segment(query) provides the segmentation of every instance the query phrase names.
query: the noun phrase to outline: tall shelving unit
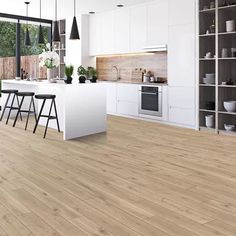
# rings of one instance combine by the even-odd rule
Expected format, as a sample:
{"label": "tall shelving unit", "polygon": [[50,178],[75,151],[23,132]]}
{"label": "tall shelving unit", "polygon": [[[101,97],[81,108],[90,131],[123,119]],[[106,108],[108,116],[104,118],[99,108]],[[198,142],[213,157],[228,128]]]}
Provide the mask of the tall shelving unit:
{"label": "tall shelving unit", "polygon": [[65,71],[64,73],[65,68],[65,64],[66,48],[66,20],[64,19],[60,20],[59,21],[59,27],[60,39],[61,39],[60,43],[56,43],[56,52],[59,54],[60,58],[60,63],[59,67],[55,69],[54,73],[54,77],[63,78],[65,77]]}
{"label": "tall shelving unit", "polygon": [[[217,133],[223,133],[232,135],[236,135],[236,129],[232,132],[226,132],[223,124],[231,124],[236,126],[236,113],[230,113],[225,110],[223,105],[224,101],[236,101],[236,57],[232,57],[230,52],[231,48],[236,48],[236,31],[230,32],[226,32],[226,21],[231,20],[236,20],[236,0],[199,0],[198,17],[199,21],[198,28],[198,52],[199,58],[198,69],[199,119],[199,129]],[[207,84],[203,83],[203,79],[207,73],[215,73],[215,84]],[[206,128],[205,115],[214,115],[214,126],[211,128]],[[228,57],[222,57],[222,48],[227,48],[228,52]],[[227,85],[223,82],[228,82],[229,80],[233,80],[233,85]],[[211,57],[207,58],[205,57],[207,52],[211,52]],[[209,108],[209,103],[216,105],[214,107]]]}

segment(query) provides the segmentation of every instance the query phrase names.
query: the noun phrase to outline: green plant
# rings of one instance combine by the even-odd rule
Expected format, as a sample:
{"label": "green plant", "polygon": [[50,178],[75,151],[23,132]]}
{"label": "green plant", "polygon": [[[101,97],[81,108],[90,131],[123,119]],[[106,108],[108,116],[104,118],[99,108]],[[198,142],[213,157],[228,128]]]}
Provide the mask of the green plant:
{"label": "green plant", "polygon": [[67,77],[71,77],[73,73],[74,69],[75,68],[71,65],[67,66],[65,66],[65,74]]}
{"label": "green plant", "polygon": [[95,68],[90,66],[89,68],[88,66],[87,72],[88,70],[88,74],[90,77],[97,76],[97,72]]}
{"label": "green plant", "polygon": [[88,74],[88,72],[82,65],[78,67],[77,73],[80,77],[80,75],[87,76]]}

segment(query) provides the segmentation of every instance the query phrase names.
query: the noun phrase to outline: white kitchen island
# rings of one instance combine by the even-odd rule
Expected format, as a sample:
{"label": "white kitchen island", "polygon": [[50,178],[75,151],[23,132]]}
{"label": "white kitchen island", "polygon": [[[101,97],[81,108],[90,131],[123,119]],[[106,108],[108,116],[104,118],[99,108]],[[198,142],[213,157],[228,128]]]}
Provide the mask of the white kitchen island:
{"label": "white kitchen island", "polygon": [[[89,83],[81,84],[77,83],[69,84],[65,84],[64,81],[58,81],[58,83],[50,83],[46,81],[39,82],[33,81],[2,80],[2,89],[16,89],[21,92],[35,92],[35,94],[56,94],[56,103],[60,127],[63,132],[63,136],[64,140],[73,139],[97,133],[106,132],[107,125],[106,116],[106,85],[103,83]],[[39,111],[42,101],[35,99],[36,105],[36,111]],[[52,119],[49,123],[49,127],[56,129],[56,121]],[[49,100],[45,105],[44,114],[48,114],[50,102]],[[6,99],[6,95],[2,93],[1,105],[3,106]],[[39,125],[46,125],[46,118],[41,118]],[[25,100],[23,108],[28,108],[29,101]]]}

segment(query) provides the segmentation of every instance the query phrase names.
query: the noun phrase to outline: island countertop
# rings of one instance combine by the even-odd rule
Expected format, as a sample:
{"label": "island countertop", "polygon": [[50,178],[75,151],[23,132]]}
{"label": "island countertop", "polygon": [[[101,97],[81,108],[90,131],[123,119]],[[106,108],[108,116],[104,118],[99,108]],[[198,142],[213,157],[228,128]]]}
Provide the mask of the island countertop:
{"label": "island countertop", "polygon": [[[36,94],[56,94],[56,102],[58,113],[59,123],[62,131],[64,140],[72,139],[106,131],[106,85],[103,83],[86,83],[82,84],[78,83],[69,84],[65,84],[63,80],[58,81],[58,83],[50,83],[47,81],[32,81],[2,80],[2,89],[16,89],[23,92],[33,92]],[[42,101],[35,99],[37,112],[39,110]],[[53,120],[48,123],[51,128],[56,128],[56,124]],[[44,113],[48,115],[49,105],[49,101],[48,104],[46,102]],[[39,125],[46,125],[46,120],[42,119]],[[4,104],[6,97],[4,94],[0,103]],[[27,108],[29,101],[26,100],[24,104],[25,108]]]}

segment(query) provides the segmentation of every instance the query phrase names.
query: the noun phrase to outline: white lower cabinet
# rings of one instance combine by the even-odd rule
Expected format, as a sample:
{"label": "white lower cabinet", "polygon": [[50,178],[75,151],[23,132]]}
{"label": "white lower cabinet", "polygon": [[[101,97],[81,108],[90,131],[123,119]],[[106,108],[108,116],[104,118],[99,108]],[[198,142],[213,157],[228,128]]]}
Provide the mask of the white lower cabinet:
{"label": "white lower cabinet", "polygon": [[188,126],[194,126],[195,124],[195,88],[193,87],[169,87],[168,95],[169,99],[168,98],[169,116],[169,122],[175,123]]}
{"label": "white lower cabinet", "polygon": [[107,97],[107,113],[109,114],[113,114],[117,113],[117,84],[113,83],[106,83]]}
{"label": "white lower cabinet", "polygon": [[127,115],[134,116],[138,116],[138,95],[139,85],[133,84],[123,84],[119,83],[121,84],[117,84],[117,113]]}

